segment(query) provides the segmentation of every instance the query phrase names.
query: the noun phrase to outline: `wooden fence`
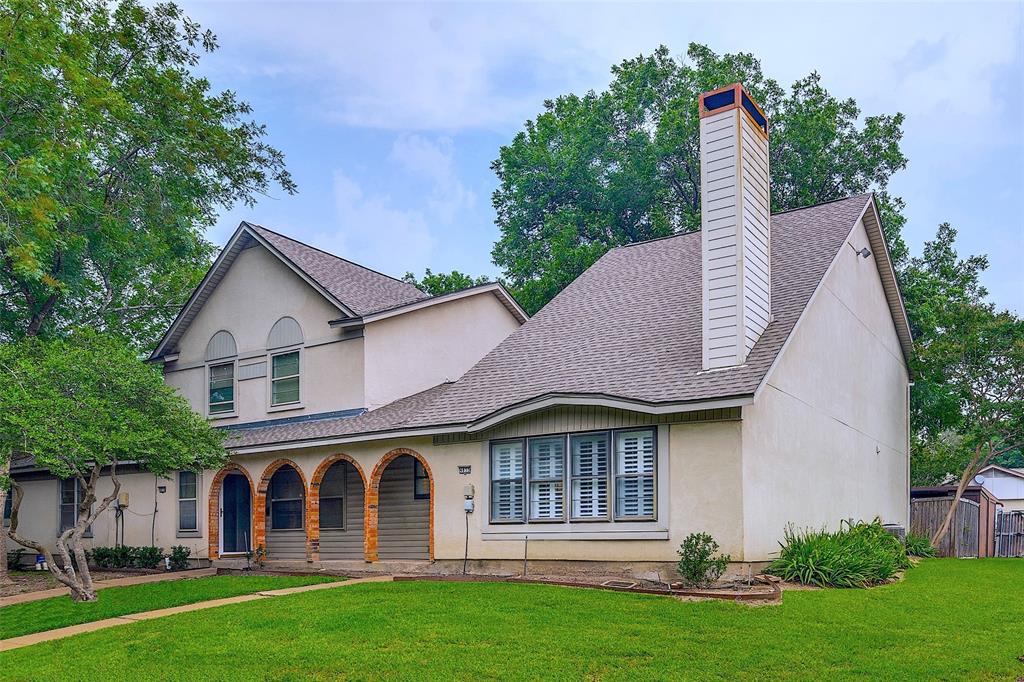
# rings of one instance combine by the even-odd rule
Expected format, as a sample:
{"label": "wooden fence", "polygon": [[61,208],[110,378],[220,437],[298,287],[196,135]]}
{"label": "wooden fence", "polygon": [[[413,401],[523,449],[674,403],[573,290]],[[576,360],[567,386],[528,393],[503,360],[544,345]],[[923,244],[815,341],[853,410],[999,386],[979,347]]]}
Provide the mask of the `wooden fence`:
{"label": "wooden fence", "polygon": [[1024,511],[1009,511],[997,510],[995,519],[995,532],[996,548],[995,557],[1024,557]]}
{"label": "wooden fence", "polygon": [[[977,502],[961,498],[955,516],[947,533],[936,549],[937,556],[948,557],[979,557],[979,524],[980,508]],[[952,497],[915,499],[911,501],[911,515],[910,532],[931,538],[940,527],[948,512],[952,501]]]}

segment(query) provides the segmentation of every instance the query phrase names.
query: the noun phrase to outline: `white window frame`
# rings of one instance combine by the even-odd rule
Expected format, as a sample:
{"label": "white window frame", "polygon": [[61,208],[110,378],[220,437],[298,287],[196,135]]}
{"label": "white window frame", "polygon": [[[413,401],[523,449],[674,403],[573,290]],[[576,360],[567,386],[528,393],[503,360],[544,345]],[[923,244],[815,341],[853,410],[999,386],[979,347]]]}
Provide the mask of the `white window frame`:
{"label": "white window frame", "polygon": [[[612,484],[613,488],[610,492],[610,501],[613,506],[613,521],[653,521],[657,519],[658,507],[658,433],[656,428],[639,427],[613,430],[611,434],[612,440],[611,444],[612,450],[611,458],[614,469],[612,473]],[[652,469],[651,474],[618,474],[619,455],[617,442],[619,434],[624,433],[644,432],[649,430],[652,434],[652,446],[653,450]],[[618,482],[620,478],[642,478],[648,476],[652,478],[652,514],[643,516],[619,516],[618,511]]]}
{"label": "white window frame", "polygon": [[[294,346],[275,350],[267,355],[266,383],[267,391],[266,397],[267,405],[267,412],[275,412],[302,409],[304,405],[302,400],[303,394],[304,355],[302,346]],[[273,404],[273,387],[275,380],[273,373],[273,361],[275,357],[298,352],[298,374],[281,377],[277,380],[297,377],[299,381],[299,399],[293,402]]]}
{"label": "white window frame", "polygon": [[[238,417],[238,367],[237,358],[231,358],[229,359],[221,359],[207,362],[205,368],[206,381],[205,386],[204,401],[207,419],[211,420]],[[230,364],[232,367],[232,410],[223,412],[211,412],[210,391],[211,374],[212,368]]]}
{"label": "white window frame", "polygon": [[[202,517],[200,503],[202,487],[202,473],[188,470],[176,471],[175,480],[176,502],[176,537],[199,537],[202,533]],[[196,527],[193,529],[183,529],[181,526],[180,511],[180,502],[185,501],[194,500],[196,508]],[[181,473],[192,473],[195,477],[195,498],[182,498],[180,493],[181,487]]]}
{"label": "white window frame", "polygon": [[[528,492],[526,487],[527,473],[526,467],[527,463],[526,438],[513,438],[511,439],[499,439],[485,442],[485,465],[484,470],[487,474],[487,501],[488,519],[490,524],[525,524],[528,512],[528,502],[527,498]],[[522,512],[520,518],[494,519],[491,498],[494,482],[512,481],[520,481],[520,489],[523,497],[521,507]],[[492,479],[491,474],[493,463],[493,447],[500,444],[519,442],[523,459],[521,476],[516,479]]]}
{"label": "white window frame", "polygon": [[[77,523],[78,509],[83,491],[79,480],[75,477],[66,479],[57,478],[57,531],[56,536],[59,537],[67,528],[62,528],[61,519],[64,505],[62,500],[63,484],[66,480],[75,482],[75,492],[73,506],[75,514],[75,523]],[[83,537],[89,538],[93,537],[92,527],[90,523],[83,532]]]}
{"label": "white window frame", "polygon": [[[524,493],[527,510],[526,515],[526,522],[531,524],[542,523],[564,523],[567,518],[567,480],[568,434],[554,434],[556,435],[530,437],[526,439],[524,470],[525,484]],[[533,477],[531,465],[532,455],[532,444],[536,441],[561,441],[562,453],[562,475],[558,477]],[[535,517],[535,512],[532,492],[534,483],[544,483],[561,484],[561,515],[556,517]]]}

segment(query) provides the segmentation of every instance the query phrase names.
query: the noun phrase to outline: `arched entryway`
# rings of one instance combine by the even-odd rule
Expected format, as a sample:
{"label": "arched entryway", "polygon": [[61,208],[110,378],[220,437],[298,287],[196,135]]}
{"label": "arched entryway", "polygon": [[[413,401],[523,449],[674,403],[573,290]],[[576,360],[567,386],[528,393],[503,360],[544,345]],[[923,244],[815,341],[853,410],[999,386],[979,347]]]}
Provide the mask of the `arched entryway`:
{"label": "arched entryway", "polygon": [[337,455],[327,459],[318,467],[311,480],[308,528],[313,558],[321,560],[364,560],[364,510],[365,482],[361,467],[348,455]]}
{"label": "arched entryway", "polygon": [[401,448],[389,452],[375,467],[367,493],[367,528],[366,557],[369,561],[397,559],[433,559],[433,479],[428,465],[421,455],[409,449]]}
{"label": "arched entryway", "polygon": [[211,484],[209,499],[208,521],[209,535],[208,556],[213,560],[225,555],[242,555],[249,551],[254,545],[253,507],[254,487],[247,471],[240,466],[232,463],[221,469],[215,476]]}
{"label": "arched entryway", "polygon": [[268,466],[261,479],[256,498],[257,502],[255,511],[258,526],[262,526],[262,533],[257,533],[257,538],[262,540],[269,560],[305,560],[308,556],[308,548],[306,528],[307,510],[306,482],[299,467],[291,460],[278,460]]}

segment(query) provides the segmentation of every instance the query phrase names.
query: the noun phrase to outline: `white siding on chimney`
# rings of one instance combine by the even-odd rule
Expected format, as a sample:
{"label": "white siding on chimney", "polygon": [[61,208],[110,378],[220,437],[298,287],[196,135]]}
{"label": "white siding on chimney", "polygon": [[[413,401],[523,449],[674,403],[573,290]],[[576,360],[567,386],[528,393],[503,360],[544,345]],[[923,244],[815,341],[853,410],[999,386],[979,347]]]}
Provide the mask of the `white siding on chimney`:
{"label": "white siding on chimney", "polygon": [[732,108],[702,118],[700,124],[701,166],[702,239],[703,367],[709,369],[742,364],[770,320],[769,181],[767,141],[741,108]]}

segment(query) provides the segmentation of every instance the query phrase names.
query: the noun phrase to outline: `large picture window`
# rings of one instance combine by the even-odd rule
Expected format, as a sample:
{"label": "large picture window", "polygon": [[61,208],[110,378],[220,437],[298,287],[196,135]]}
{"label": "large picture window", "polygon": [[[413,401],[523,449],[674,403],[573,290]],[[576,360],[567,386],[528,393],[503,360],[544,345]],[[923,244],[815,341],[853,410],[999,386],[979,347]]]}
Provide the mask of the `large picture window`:
{"label": "large picture window", "polygon": [[234,394],[235,383],[234,378],[234,362],[219,364],[209,366],[209,413],[213,415],[231,413],[235,411]]}
{"label": "large picture window", "polygon": [[178,471],[178,531],[188,533],[198,532],[198,476],[196,472],[190,471]]}
{"label": "large picture window", "polygon": [[300,355],[298,350],[272,356],[271,401],[271,405],[276,406],[300,402]]}
{"label": "large picture window", "polygon": [[656,519],[656,432],[654,428],[566,434],[499,441],[490,443],[490,520],[495,523],[549,522],[646,521]]}

